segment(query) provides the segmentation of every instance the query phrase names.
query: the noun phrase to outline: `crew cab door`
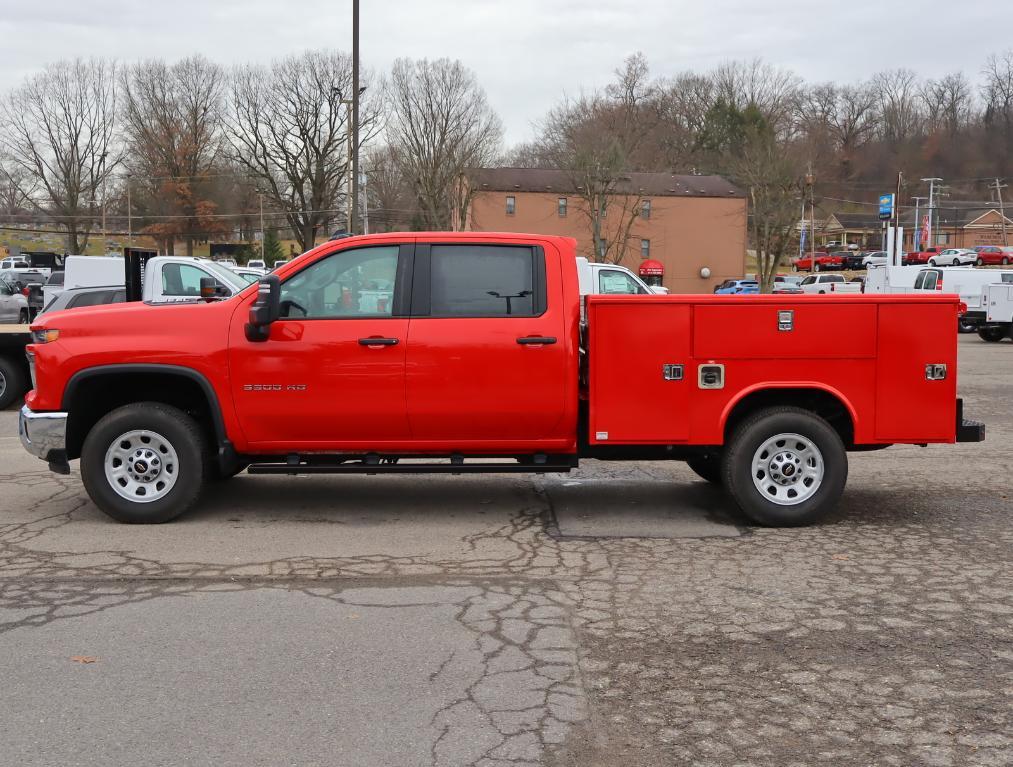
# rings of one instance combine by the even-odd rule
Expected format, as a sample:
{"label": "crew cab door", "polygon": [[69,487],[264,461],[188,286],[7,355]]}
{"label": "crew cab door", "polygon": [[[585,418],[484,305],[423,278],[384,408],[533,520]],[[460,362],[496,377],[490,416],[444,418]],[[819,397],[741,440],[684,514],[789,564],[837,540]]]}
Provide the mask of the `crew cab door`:
{"label": "crew cab door", "polygon": [[500,444],[557,438],[564,412],[570,350],[564,332],[564,310],[559,255],[529,243],[417,244],[412,295],[412,315],[406,361],[408,416],[414,441],[450,443],[462,450],[470,442],[493,442]]}
{"label": "crew cab door", "polygon": [[376,449],[404,442],[409,437],[405,397],[404,365],[408,326],[407,301],[412,255],[411,244],[383,244],[337,249],[286,278],[281,287],[281,318],[272,324],[267,342],[251,342],[245,339],[246,304],[234,316],[230,338],[230,375],[237,416],[247,440],[260,449],[303,451],[313,450]]}

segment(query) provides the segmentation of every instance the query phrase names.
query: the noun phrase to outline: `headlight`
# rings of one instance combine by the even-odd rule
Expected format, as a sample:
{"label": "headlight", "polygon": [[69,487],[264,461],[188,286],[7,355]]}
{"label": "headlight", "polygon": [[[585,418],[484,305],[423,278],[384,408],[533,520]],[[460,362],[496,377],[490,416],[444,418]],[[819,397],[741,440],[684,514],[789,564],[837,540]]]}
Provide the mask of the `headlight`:
{"label": "headlight", "polygon": [[59,337],[60,331],[56,329],[31,330],[32,343],[37,344],[44,344],[56,341]]}

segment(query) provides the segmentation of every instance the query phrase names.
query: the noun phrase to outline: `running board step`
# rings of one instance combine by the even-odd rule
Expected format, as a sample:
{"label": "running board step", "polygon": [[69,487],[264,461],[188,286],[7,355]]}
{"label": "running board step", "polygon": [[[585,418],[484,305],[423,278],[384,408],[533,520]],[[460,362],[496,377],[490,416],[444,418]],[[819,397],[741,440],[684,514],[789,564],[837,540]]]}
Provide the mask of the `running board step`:
{"label": "running board step", "polygon": [[571,463],[394,463],[381,463],[377,464],[356,462],[334,464],[316,463],[289,464],[285,463],[271,463],[251,464],[246,471],[251,474],[399,474],[422,473],[461,474],[470,473],[567,473],[576,467]]}

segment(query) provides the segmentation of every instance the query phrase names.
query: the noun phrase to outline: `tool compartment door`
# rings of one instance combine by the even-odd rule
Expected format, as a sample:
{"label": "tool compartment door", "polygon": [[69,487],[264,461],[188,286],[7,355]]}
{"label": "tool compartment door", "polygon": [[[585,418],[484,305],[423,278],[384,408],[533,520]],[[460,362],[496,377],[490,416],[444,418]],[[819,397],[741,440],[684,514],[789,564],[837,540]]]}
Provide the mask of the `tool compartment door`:
{"label": "tool compartment door", "polygon": [[[691,308],[688,304],[660,303],[644,296],[631,300],[590,298],[589,303],[589,400],[590,444],[662,444],[687,440],[689,433],[689,422],[686,414],[690,389],[695,379],[696,369],[690,358]],[[666,380],[664,372],[665,365],[682,365],[683,380]]]}
{"label": "tool compartment door", "polygon": [[[876,439],[884,441],[909,442],[949,442],[955,439],[957,361],[955,305],[946,303],[886,303],[880,304],[876,385],[877,391],[876,416]],[[943,380],[926,380],[926,364],[947,364],[947,377]]]}

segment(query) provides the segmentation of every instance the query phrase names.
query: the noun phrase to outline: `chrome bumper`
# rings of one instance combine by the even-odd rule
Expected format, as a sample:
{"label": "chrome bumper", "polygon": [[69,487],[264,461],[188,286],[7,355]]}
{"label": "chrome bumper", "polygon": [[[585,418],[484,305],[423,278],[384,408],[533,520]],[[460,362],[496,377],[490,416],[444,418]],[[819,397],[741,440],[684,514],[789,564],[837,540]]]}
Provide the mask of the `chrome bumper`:
{"label": "chrome bumper", "polygon": [[19,416],[19,436],[22,444],[29,453],[48,462],[52,470],[61,473],[70,472],[66,451],[66,430],[68,414],[64,412],[34,412],[26,405],[21,408]]}

